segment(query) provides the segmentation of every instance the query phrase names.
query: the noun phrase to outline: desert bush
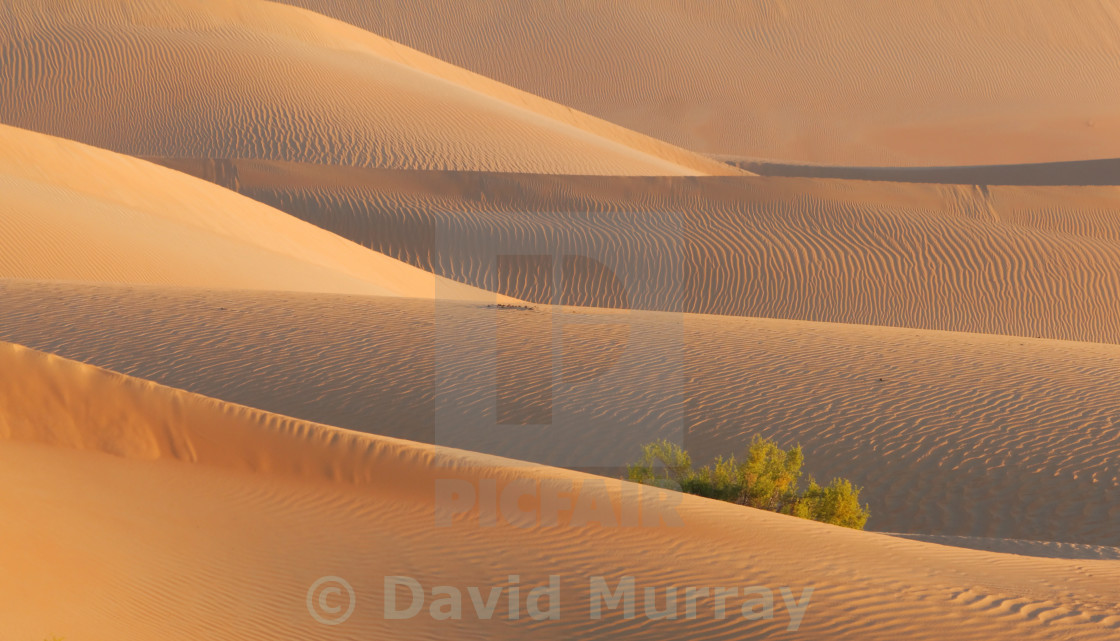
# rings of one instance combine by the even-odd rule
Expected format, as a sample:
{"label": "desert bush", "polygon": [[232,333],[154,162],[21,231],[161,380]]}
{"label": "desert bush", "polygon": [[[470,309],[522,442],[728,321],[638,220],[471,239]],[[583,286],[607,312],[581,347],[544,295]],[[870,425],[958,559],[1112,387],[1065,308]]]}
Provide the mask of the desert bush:
{"label": "desert bush", "polygon": [[628,479],[634,482],[681,490],[683,481],[692,475],[692,467],[690,455],[677,445],[664,439],[643,446],[642,457],[638,463],[628,466]]}
{"label": "desert bush", "polygon": [[793,513],[796,516],[856,529],[863,529],[870,515],[869,509],[859,503],[860,488],[853,486],[849,480],[837,478],[828,486],[821,486],[811,480],[808,488],[802,496]]}
{"label": "desert bush", "polygon": [[689,452],[665,439],[644,445],[641,459],[627,468],[627,479],[634,482],[673,489],[701,496],[856,529],[863,529],[870,514],[868,507],[859,503],[860,489],[846,479],[836,478],[827,486],[822,486],[810,478],[806,489],[802,490],[800,484],[804,459],[800,445],[785,451],[773,441],[756,436],[752,441],[743,460],[739,463],[733,455],[728,458],[719,457],[710,464],[694,470]]}

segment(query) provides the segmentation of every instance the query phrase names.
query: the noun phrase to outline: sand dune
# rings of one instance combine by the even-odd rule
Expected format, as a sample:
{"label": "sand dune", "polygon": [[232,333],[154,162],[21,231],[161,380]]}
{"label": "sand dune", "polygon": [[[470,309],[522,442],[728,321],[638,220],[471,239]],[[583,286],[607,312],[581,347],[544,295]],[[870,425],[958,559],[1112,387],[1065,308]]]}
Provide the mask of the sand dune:
{"label": "sand dune", "polygon": [[416,300],[291,294],[185,291],[8,282],[0,290],[0,338],[214,397],[354,430],[452,446],[567,467],[606,470],[634,460],[642,444],[659,437],[682,440],[699,460],[741,450],[756,433],[805,446],[810,472],[823,480],[844,475],[863,487],[873,513],[868,527],[883,531],[1120,546],[1115,523],[1115,494],[1120,483],[1120,441],[1114,423],[1120,411],[1120,346],[980,335],[711,316],[541,308],[522,311]]}
{"label": "sand dune", "polygon": [[[0,641],[374,640],[427,641],[554,639],[1113,640],[1120,631],[1120,122],[1120,0],[913,3],[768,0],[478,0],[6,0],[0,16]],[[756,436],[804,448],[807,477],[852,480],[872,514],[862,532],[618,480],[646,443],[663,438],[686,447],[699,465],[744,450]],[[384,582],[395,575],[418,583],[423,606],[394,617],[412,597]]]}
{"label": "sand dune", "polygon": [[920,183],[1047,186],[1054,185],[1120,185],[1120,159],[1108,159],[1029,164],[950,167],[846,167],[840,166],[784,163],[762,160],[725,157],[722,160],[760,175],[773,176],[789,176]]}
{"label": "sand dune", "polygon": [[[652,491],[638,504],[651,525],[625,528],[568,522],[551,528],[502,520],[495,527],[479,527],[476,508],[433,528],[432,520],[450,509],[432,491],[440,478],[475,484],[492,479],[500,488],[527,481],[552,490],[573,491],[619,511],[634,499],[623,486],[598,486],[594,477],[475,454],[340,431],[211,400],[10,345],[0,346],[0,477],[0,507],[22,516],[0,528],[0,559],[29,583],[0,582],[0,608],[8,636],[35,638],[64,631],[76,640],[111,638],[127,641],[225,636],[234,628],[242,639],[307,638],[336,633],[310,619],[306,604],[307,587],[323,575],[345,575],[356,594],[354,614],[338,631],[355,638],[423,639],[445,634],[449,624],[424,615],[398,622],[381,618],[383,576],[404,574],[426,585],[479,586],[518,584],[535,587],[558,575],[561,608],[555,621],[453,621],[456,638],[646,638],[671,634],[699,638],[895,639],[987,639],[998,633],[1018,638],[1111,639],[1120,625],[1120,566],[1109,561],[1040,559],[958,549],[838,528],[701,499]],[[607,609],[601,619],[589,618],[589,577],[635,576],[640,587],[786,585],[798,599],[814,588],[797,632],[786,632],[792,618],[778,606],[772,620],[716,619],[710,603],[698,602],[696,618],[657,622]]]}
{"label": "sand dune", "polygon": [[362,247],[269,207],[197,179],[143,161],[66,140],[0,125],[0,277],[142,283],[233,289],[266,289],[431,297],[438,293],[452,298],[493,299],[490,294],[443,279]]}
{"label": "sand dune", "polygon": [[970,549],[991,551],[1003,553],[1044,558],[1078,559],[1120,560],[1120,547],[1106,546],[999,538],[948,536],[913,534],[897,535],[908,539]]}
{"label": "sand dune", "polygon": [[790,0],[627,0],[602,4],[568,0],[528,5],[518,0],[491,0],[464,5],[446,0],[282,0],[340,18],[486,76],[696,151],[840,165],[979,165],[1117,157],[1120,150],[1120,8],[1112,1],[1056,2],[1049,0],[985,3],[957,0],[923,3],[893,3],[871,0],[836,3],[809,3]]}
{"label": "sand dune", "polygon": [[726,165],[511,88],[318,14],[261,0],[171,0],[112,2],[17,0],[0,8],[0,66],[12,72],[0,75],[0,121],[135,155],[261,158],[373,167],[428,168],[582,174],[682,175],[740,173]]}
{"label": "sand dune", "polygon": [[1120,188],[1110,186],[1064,187],[987,187],[765,177],[654,178],[529,176],[476,173],[380,171],[252,161],[181,161],[171,166],[211,179],[373,249],[450,278],[529,301],[907,327],[1105,342],[1120,342]]}

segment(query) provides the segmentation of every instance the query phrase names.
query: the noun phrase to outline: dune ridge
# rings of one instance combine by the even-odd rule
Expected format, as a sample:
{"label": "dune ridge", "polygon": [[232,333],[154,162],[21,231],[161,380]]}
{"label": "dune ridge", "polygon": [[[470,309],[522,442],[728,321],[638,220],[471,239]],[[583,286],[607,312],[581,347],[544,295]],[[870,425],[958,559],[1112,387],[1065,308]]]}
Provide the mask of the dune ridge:
{"label": "dune ridge", "polygon": [[865,0],[837,3],[807,3],[794,0],[631,0],[596,4],[572,0],[527,5],[517,0],[488,0],[465,7],[448,0],[281,0],[342,19],[465,68],[644,133],[701,152],[839,165],[938,166],[1047,162],[1120,156],[1120,81],[1120,10],[1114,2],[1099,0],[1071,3],[1025,0],[1010,4],[947,0],[934,3],[893,3]]}
{"label": "dune ridge", "polygon": [[898,182],[985,185],[1059,186],[1120,185],[1120,158],[1027,164],[944,167],[850,167],[842,166],[786,163],[757,159],[722,157],[724,161],[759,175],[773,176],[830,178]]}
{"label": "dune ridge", "polygon": [[309,11],[259,0],[192,0],[91,3],[84,0],[65,0],[44,5],[36,0],[17,0],[0,9],[0,64],[13,72],[0,76],[0,122],[72,139],[134,155],[259,158],[374,167],[465,169],[580,174],[695,175],[732,175],[741,170],[609,123],[458,68],[391,41]]}
{"label": "dune ridge", "polygon": [[[1120,187],[991,187],[769,177],[587,177],[349,169],[285,163],[210,160],[168,162],[177,169],[211,179],[373,249],[448,278],[532,302],[894,326],[1104,342],[1120,342],[1120,223],[1114,213],[1120,206]],[[552,263],[547,274],[538,270],[542,260]]]}
{"label": "dune ridge", "polygon": [[944,536],[916,534],[898,534],[901,538],[957,547],[1044,558],[1083,559],[1120,560],[1120,548],[1112,546],[1103,546],[1011,539],[997,539],[978,537]]}
{"label": "dune ridge", "polygon": [[[388,622],[379,617],[381,576],[402,574],[450,586],[504,580],[505,567],[529,580],[563,573],[569,604],[587,599],[586,576],[638,575],[643,585],[776,585],[813,586],[811,608],[790,638],[896,639],[987,638],[998,631],[1032,638],[1105,639],[1120,626],[1116,588],[1120,567],[1105,561],[1027,558],[952,548],[839,528],[687,496],[672,508],[664,490],[654,490],[651,514],[665,516],[672,509],[681,525],[623,528],[571,524],[557,528],[472,525],[469,512],[434,530],[430,520],[444,508],[427,492],[439,478],[506,483],[524,478],[568,488],[575,484],[615,508],[627,500],[617,487],[585,486],[593,477],[469,453],[344,432],[218,402],[4,343],[0,348],[0,375],[20,386],[1,385],[0,424],[6,428],[0,442],[0,506],[31,516],[0,529],[0,556],[8,567],[33,567],[47,559],[82,557],[67,577],[35,577],[34,582],[69,604],[64,613],[35,602],[29,591],[0,583],[7,630],[36,635],[48,625],[77,628],[76,639],[107,635],[126,641],[148,638],[158,624],[162,638],[185,639],[214,634],[233,625],[249,640],[323,632],[302,610],[306,586],[324,573],[346,573],[362,600],[346,632],[425,639],[446,625],[427,617]],[[540,638],[646,638],[656,622],[623,619],[616,610],[595,621],[573,607],[567,617],[541,625],[466,620],[458,625],[464,637],[517,638],[530,628]],[[764,638],[785,627],[786,621],[748,623],[705,616],[676,622],[672,629],[703,638]],[[114,449],[143,435],[194,445],[194,453],[162,446],[158,454]],[[410,539],[409,553],[388,557],[373,552],[405,535]],[[496,536],[515,544],[502,553],[502,568],[493,568]],[[221,574],[197,560],[199,553],[224,562]],[[185,513],[206,537],[181,529]],[[133,429],[123,431],[116,422],[125,407]],[[184,604],[180,595],[194,590],[208,597]],[[336,476],[344,461],[352,462],[354,477]],[[141,603],[147,616],[120,616]],[[63,435],[51,427],[57,420],[74,429]],[[122,535],[135,542],[125,554],[118,541]],[[256,604],[252,611],[232,606],[248,599]],[[435,552],[455,548],[454,561]],[[85,480],[76,492],[70,474]],[[146,516],[138,523],[133,516],[140,506]],[[672,547],[671,558],[655,552]]]}
{"label": "dune ridge", "polygon": [[481,300],[494,298],[489,293],[446,280],[360,246],[286,214],[201,180],[140,160],[65,140],[0,124],[0,277],[141,283],[233,289],[263,289],[431,297],[440,295]]}
{"label": "dune ridge", "polygon": [[620,466],[635,459],[642,444],[660,437],[681,441],[700,462],[743,450],[756,434],[805,447],[808,473],[824,481],[842,475],[861,486],[872,509],[870,529],[949,536],[1023,539],[1109,546],[1120,545],[1114,525],[1114,496],[1120,481],[1120,447],[1113,418],[1120,413],[1120,346],[793,321],[568,308],[498,309],[476,304],[307,294],[185,291],[5,281],[0,288],[0,338],[211,397],[357,431],[474,450],[534,462],[621,474]]}

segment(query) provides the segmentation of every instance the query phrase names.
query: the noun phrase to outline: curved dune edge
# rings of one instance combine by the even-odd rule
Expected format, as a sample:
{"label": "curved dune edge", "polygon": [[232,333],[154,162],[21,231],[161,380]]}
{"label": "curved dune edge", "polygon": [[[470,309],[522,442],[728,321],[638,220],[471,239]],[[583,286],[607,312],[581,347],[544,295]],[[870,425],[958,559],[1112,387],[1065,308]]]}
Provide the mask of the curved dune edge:
{"label": "curved dune edge", "polygon": [[641,445],[661,437],[684,443],[699,463],[744,450],[755,434],[806,447],[806,472],[825,482],[840,475],[861,486],[872,511],[870,530],[1120,546],[1113,511],[1120,479],[1120,435],[1113,424],[1120,413],[1120,346],[984,335],[775,320],[566,308],[494,309],[480,304],[271,292],[217,292],[0,281],[0,339],[207,396],[338,427],[615,476],[638,456]]}
{"label": "curved dune edge", "polygon": [[977,166],[939,167],[853,167],[786,163],[768,160],[721,157],[725,162],[763,176],[805,177],[856,180],[973,185],[1066,186],[1120,186],[1120,160],[1115,158],[1044,163]]}
{"label": "curved dune edge", "polygon": [[594,4],[572,0],[526,5],[518,0],[494,0],[465,7],[453,0],[280,0],[341,19],[511,85],[696,151],[840,165],[947,166],[1059,161],[1120,156],[1120,84],[1110,80],[1120,75],[1120,13],[1111,2],[1056,3],[1048,0],[980,4],[966,0],[891,4],[870,0],[823,4],[783,0],[626,0]]}
{"label": "curved dune edge", "polygon": [[272,208],[190,176],[126,156],[42,134],[0,125],[0,277],[16,278],[139,283],[233,289],[260,289],[493,300],[492,294],[439,277],[363,247]]}
{"label": "curved dune edge", "polygon": [[[574,524],[546,527],[515,521],[479,528],[477,508],[458,513],[434,498],[432,489],[439,478],[473,485],[491,480],[500,488],[532,478],[542,488],[579,493],[622,509],[628,484],[604,485],[595,477],[491,457],[336,430],[208,399],[4,343],[0,348],[0,426],[0,505],[26,516],[0,530],[0,559],[17,570],[70,559],[65,577],[29,572],[26,584],[0,583],[9,632],[35,634],[66,627],[78,640],[107,634],[124,641],[141,640],[158,625],[166,639],[225,638],[235,624],[239,638],[305,639],[318,625],[303,612],[306,588],[320,576],[347,574],[364,607],[347,624],[347,632],[419,639],[447,626],[426,616],[391,622],[381,619],[381,577],[405,574],[430,585],[480,585],[516,574],[527,582],[558,574],[570,603],[588,600],[587,578],[636,576],[643,586],[787,585],[796,597],[812,586],[812,601],[792,638],[912,639],[1110,638],[1120,626],[1120,564],[1104,561],[1038,559],[957,549],[838,528],[653,489],[637,503],[655,525],[628,527]],[[494,621],[464,621],[460,633],[522,639],[527,628],[538,638],[647,638],[659,635],[656,622],[624,619],[615,611],[596,621],[574,606],[565,618],[530,628]],[[696,619],[675,622],[671,629],[694,638],[764,638],[787,626],[789,614],[748,626],[742,619],[716,620],[709,611]],[[146,617],[120,616],[143,605]],[[69,605],[63,613],[48,605],[60,599]]]}
{"label": "curved dune edge", "polygon": [[1120,341],[1120,187],[993,187],[771,177],[634,177],[556,176],[462,172],[409,172],[239,160],[159,161],[212,180],[367,246],[455,280],[533,302],[905,327],[1101,342]]}
{"label": "curved dune edge", "polygon": [[[0,439],[108,454],[132,460],[185,462],[256,473],[368,485],[389,481],[404,466],[435,466],[448,457],[441,449],[322,426],[216,400],[3,342],[0,346],[0,393],[3,421],[0,425]],[[496,460],[479,454],[476,464],[491,464]]]}
{"label": "curved dune edge", "polygon": [[907,539],[955,547],[1045,558],[1072,559],[1094,559],[1120,561],[1120,547],[1013,539],[999,539],[983,537],[945,536],[907,533],[891,535]]}
{"label": "curved dune edge", "polygon": [[44,5],[34,0],[7,4],[0,28],[1,64],[12,71],[0,78],[0,121],[136,155],[263,158],[377,167],[467,169],[571,174],[734,175],[741,170],[512,88],[438,60],[397,43],[312,12],[260,0],[169,0],[118,5],[71,0]]}

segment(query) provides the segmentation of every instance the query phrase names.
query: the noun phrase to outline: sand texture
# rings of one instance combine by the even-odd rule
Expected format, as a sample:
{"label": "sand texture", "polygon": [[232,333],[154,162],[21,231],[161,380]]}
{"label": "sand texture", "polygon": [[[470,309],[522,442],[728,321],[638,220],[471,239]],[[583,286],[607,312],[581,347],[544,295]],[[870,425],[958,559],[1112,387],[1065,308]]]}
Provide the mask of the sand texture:
{"label": "sand texture", "polygon": [[226,289],[256,289],[434,297],[438,285],[447,298],[493,299],[485,292],[439,279],[426,272],[364,248],[324,230],[212,184],[140,160],[61,139],[0,125],[0,277],[158,284]]}
{"label": "sand texture", "polygon": [[[531,529],[505,523],[483,529],[466,514],[433,528],[433,516],[442,508],[427,490],[440,479],[504,484],[531,479],[543,486],[573,488],[619,510],[629,499],[624,486],[602,487],[591,476],[454,450],[346,432],[220,402],[6,344],[1,347],[0,473],[5,477],[0,507],[25,515],[0,529],[0,557],[6,567],[34,578],[29,584],[0,583],[6,633],[19,638],[46,634],[63,626],[82,627],[76,638],[185,639],[224,637],[233,628],[241,639],[304,638],[325,634],[311,618],[297,616],[307,586],[326,570],[355,577],[353,588],[365,598],[345,626],[357,638],[431,639],[448,625],[423,616],[401,622],[381,619],[380,584],[366,584],[360,577],[398,575],[464,587],[517,574],[519,584],[538,585],[562,574],[561,596],[571,615],[531,625],[534,638],[648,638],[650,622],[609,611],[598,620],[586,616],[589,576],[635,576],[644,585],[787,585],[798,598],[811,576],[813,609],[791,633],[785,612],[768,621],[717,620],[703,603],[694,619],[680,619],[673,627],[690,638],[828,638],[875,639],[1014,638],[1109,639],[1117,633],[1120,567],[1109,561],[1032,558],[957,548],[847,530],[692,497],[670,505],[657,490],[642,505],[651,518],[675,514],[677,526],[620,528],[573,524]],[[457,638],[523,638],[525,625],[499,619],[455,622]],[[385,555],[385,547],[397,549],[406,538],[408,553]],[[42,573],[65,559],[67,573]]]}
{"label": "sand texture", "polygon": [[[822,640],[1115,641],[1120,630],[1120,0],[943,2],[746,0],[7,0],[0,3],[0,641],[592,641]],[[742,492],[724,502],[621,480],[647,444],[663,439],[688,450],[696,467],[747,450],[758,436],[804,452],[803,482],[848,479],[871,514],[863,531],[748,507]]]}
{"label": "sand texture", "polygon": [[974,186],[773,177],[569,177],[362,170],[251,161],[178,161],[169,165],[205,178],[223,177],[223,184],[368,247],[449,278],[533,302],[879,325],[1116,343],[1120,338],[1120,186]]}
{"label": "sand texture", "polygon": [[317,14],[261,0],[160,0],[140,3],[76,0],[53,1],[48,12],[39,0],[15,0],[0,10],[0,63],[8,71],[0,77],[0,122],[69,138],[130,154],[187,157],[241,157],[378,167],[511,171],[577,174],[692,175],[742,173],[728,165],[633,132],[441,62],[402,45]]}
{"label": "sand texture", "polygon": [[527,4],[514,0],[485,0],[465,6],[450,0],[283,0],[337,17],[460,66],[621,125],[697,151],[771,159],[844,165],[936,166],[1006,164],[1120,157],[1120,8],[1112,0],[990,2],[951,0],[927,3],[860,0],[841,2],[801,2],[794,0],[624,0],[602,4],[571,0]]}
{"label": "sand texture", "polygon": [[227,294],[8,282],[0,292],[0,338],[221,399],[363,432],[453,446],[541,463],[600,471],[618,478],[622,466],[638,458],[642,444],[660,437],[682,441],[699,461],[743,450],[756,433],[807,448],[808,472],[823,480],[844,475],[865,488],[873,530],[1120,546],[1114,515],[1120,455],[1114,417],[1120,412],[1120,346],[844,325],[640,312],[622,314],[588,310],[502,310],[476,304],[294,294]]}

